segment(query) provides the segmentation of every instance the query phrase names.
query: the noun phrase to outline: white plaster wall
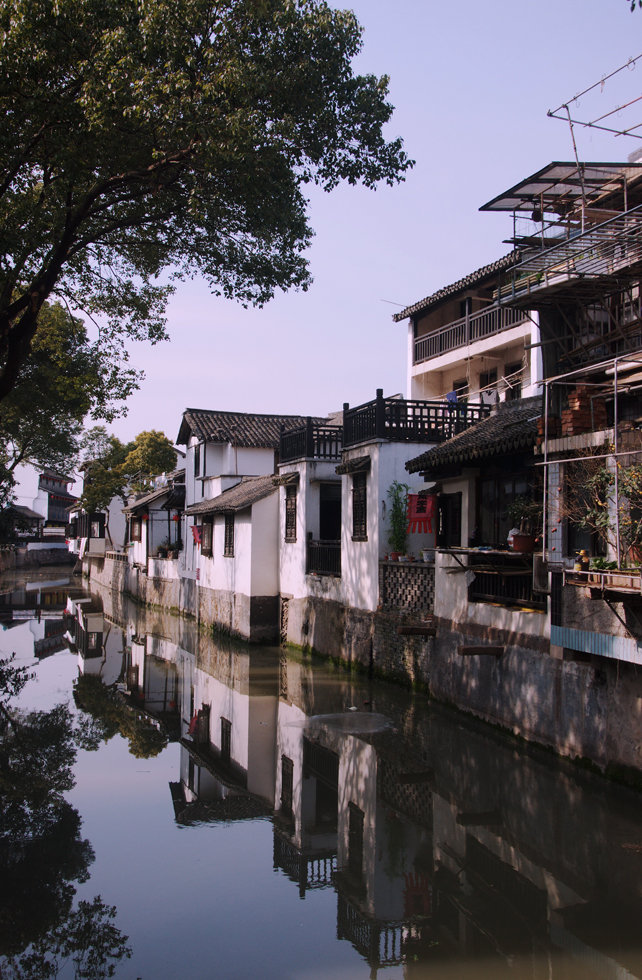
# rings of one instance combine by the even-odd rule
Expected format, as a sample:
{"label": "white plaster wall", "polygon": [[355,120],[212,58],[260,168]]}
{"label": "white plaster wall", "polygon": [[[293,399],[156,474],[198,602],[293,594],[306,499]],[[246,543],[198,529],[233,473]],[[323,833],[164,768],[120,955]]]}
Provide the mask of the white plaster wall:
{"label": "white plaster wall", "polygon": [[468,602],[468,585],[470,577],[473,573],[461,568],[454,557],[437,551],[435,562],[435,588],[434,611],[435,616],[457,623],[472,623],[482,626],[489,626],[533,637],[549,638],[550,632],[550,621],[548,615],[539,611],[505,607],[491,603],[475,602]]}
{"label": "white plaster wall", "polygon": [[105,533],[107,544],[110,550],[122,550],[125,543],[127,528],[127,519],[123,511],[123,502],[118,496],[112,499],[107,510],[107,518],[106,522]]}
{"label": "white plaster wall", "polygon": [[200,581],[203,586],[216,590],[237,592],[249,596],[251,591],[252,536],[251,509],[235,514],[234,543],[234,557],[224,557],[224,530],[225,524],[224,515],[215,515],[213,531],[213,558],[205,558],[201,555],[199,547],[197,562],[200,569]]}
{"label": "white plaster wall", "polygon": [[[388,489],[394,480],[409,485],[412,492],[417,492],[425,486],[417,475],[407,473],[404,463],[430,448],[433,444],[407,443],[393,443],[374,443],[355,451],[344,458],[356,458],[367,453],[371,458],[371,467],[367,482],[367,506],[368,540],[364,542],[352,541],[352,476],[343,476],[342,490],[342,601],[347,605],[361,609],[376,610],[379,601],[378,582],[379,562],[389,550],[388,535],[388,522],[389,502],[387,496]],[[422,547],[434,546],[434,526],[432,534],[413,534],[408,536],[407,549],[416,554]]]}
{"label": "white plaster wall", "polygon": [[251,573],[249,594],[255,596],[274,596],[279,594],[279,494],[276,490],[272,494],[253,504],[251,511],[251,526],[250,553]]}
{"label": "white plaster wall", "polygon": [[[280,590],[282,594],[300,598],[317,593],[318,577],[306,575],[306,558],[307,536],[310,531],[314,539],[318,539],[320,526],[320,482],[337,482],[338,478],[336,472],[337,461],[313,461],[288,464],[279,468],[280,475],[292,472],[299,472],[300,476],[297,494],[297,523],[296,542],[285,542],[285,507],[286,491],[284,487],[279,488],[279,558]],[[337,582],[335,598],[340,599],[340,587]],[[328,576],[323,576],[325,587],[329,585]],[[327,587],[322,592],[327,594]]]}

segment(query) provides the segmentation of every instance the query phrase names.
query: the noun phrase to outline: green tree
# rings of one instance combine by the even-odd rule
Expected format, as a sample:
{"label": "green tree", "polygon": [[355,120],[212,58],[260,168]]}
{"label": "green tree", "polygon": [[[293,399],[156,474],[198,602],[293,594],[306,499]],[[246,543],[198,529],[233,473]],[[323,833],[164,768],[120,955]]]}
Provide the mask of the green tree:
{"label": "green tree", "polygon": [[161,432],[154,430],[140,432],[131,443],[124,444],[116,437],[109,435],[104,426],[96,426],[87,432],[83,440],[85,459],[83,466],[85,478],[80,503],[87,512],[107,509],[114,497],[120,497],[125,505],[129,490],[143,485],[146,479],[175,468],[176,464],[176,452],[170,440]]}
{"label": "green tree", "polygon": [[1,485],[6,492],[13,484],[15,467],[25,464],[67,472],[76,465],[81,427],[87,416],[110,421],[125,411],[125,400],[138,386],[140,373],[126,366],[126,354],[115,351],[108,345],[90,341],[83,321],[72,316],[59,304],[45,304],[41,309],[29,356],[20,369],[16,385],[4,401],[0,418],[0,456],[2,460]]}
{"label": "green tree", "polygon": [[397,139],[387,142],[382,131],[393,110],[387,99],[388,78],[354,74],[350,63],[361,47],[361,28],[352,12],[332,9],[321,0],[14,0],[5,0],[0,11],[0,344],[0,400],[13,388],[37,329],[39,311],[53,295],[98,320],[102,342],[116,343],[125,336],[155,341],[165,337],[163,311],[169,288],[155,278],[163,268],[175,276],[204,275],[215,292],[249,303],[265,303],[278,288],[307,287],[310,279],[304,252],[311,239],[304,188],[312,181],[329,191],[342,181],[373,186],[398,182],[411,164]]}

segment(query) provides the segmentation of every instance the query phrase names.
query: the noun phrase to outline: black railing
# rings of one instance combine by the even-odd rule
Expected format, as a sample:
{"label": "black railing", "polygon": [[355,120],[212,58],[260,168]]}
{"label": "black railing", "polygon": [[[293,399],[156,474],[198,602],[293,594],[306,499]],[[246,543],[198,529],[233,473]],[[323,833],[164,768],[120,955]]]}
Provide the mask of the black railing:
{"label": "black railing", "polygon": [[520,606],[525,608],[542,610],[546,608],[546,597],[533,591],[533,555],[507,552],[503,554],[486,555],[482,553],[469,556],[468,567],[474,571],[475,577],[469,586],[468,601],[487,601],[496,602],[506,606]]}
{"label": "black railing", "polygon": [[331,460],[340,459],[342,444],[342,427],[316,423],[308,419],[305,425],[291,430],[282,432],[280,438],[279,461],[285,462],[303,458],[326,459]]}
{"label": "black railing", "polygon": [[317,541],[310,539],[307,541],[306,574],[313,573],[341,577],[341,541]]}
{"label": "black railing", "polygon": [[490,414],[490,406],[474,403],[450,403],[444,400],[436,401],[384,398],[382,389],[378,389],[375,400],[354,408],[344,405],[343,422],[343,448],[375,438],[387,439],[394,442],[440,443],[465,430]]}

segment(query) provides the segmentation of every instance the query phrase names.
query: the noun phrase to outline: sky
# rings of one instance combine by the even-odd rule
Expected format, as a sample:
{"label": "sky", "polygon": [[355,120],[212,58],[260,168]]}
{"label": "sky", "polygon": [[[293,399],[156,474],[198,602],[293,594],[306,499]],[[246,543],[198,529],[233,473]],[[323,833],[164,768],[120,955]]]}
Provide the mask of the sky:
{"label": "sky", "polygon": [[[394,313],[510,251],[511,217],[479,212],[479,206],[553,160],[573,160],[573,147],[568,124],[546,115],[642,52],[642,9],[631,13],[629,0],[540,0],[536,3],[508,1],[357,0],[351,4],[332,1],[332,6],[351,6],[364,30],[363,48],[354,65],[357,72],[390,75],[390,100],[396,109],[386,131],[388,138],[403,137],[406,152],[417,162],[401,185],[370,190],[345,186],[327,194],[315,189],[310,196],[311,224],[316,234],[308,258],[314,282],[309,291],[280,294],[262,309],[245,309],[232,301],[212,297],[206,283],[197,279],[180,284],[167,309],[168,343],[131,345],[131,363],[146,372],[140,389],[129,401],[129,414],[108,428],[125,442],[142,430],[159,429],[174,441],[185,408],[318,416],[372,399],[380,386],[386,395],[406,392],[406,324],[391,321]],[[642,95],[642,60],[572,104],[574,119],[592,119]],[[578,156],[585,161],[623,161],[642,146],[642,140],[575,127]],[[29,505],[36,491],[34,474],[23,473],[18,502]],[[628,125],[628,115],[613,116],[617,125]]]}

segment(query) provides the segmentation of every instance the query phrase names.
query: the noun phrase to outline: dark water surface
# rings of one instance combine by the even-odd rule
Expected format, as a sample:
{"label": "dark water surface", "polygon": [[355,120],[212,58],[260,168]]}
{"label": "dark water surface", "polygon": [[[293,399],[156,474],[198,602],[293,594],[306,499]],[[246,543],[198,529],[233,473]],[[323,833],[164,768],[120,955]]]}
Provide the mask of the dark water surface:
{"label": "dark water surface", "polygon": [[[416,696],[278,649],[255,648],[199,634],[192,623],[129,606],[107,593],[81,603],[76,584],[65,573],[36,576],[27,588],[5,581],[0,652],[30,666],[35,674],[8,709],[22,724],[26,710],[46,711],[61,702],[70,705],[75,724],[92,722],[73,765],[75,785],[63,793],[70,807],[22,829],[11,795],[29,767],[0,751],[2,785],[0,977],[70,977],[167,978],[396,978],[558,980],[642,978],[642,799],[537,751],[526,752],[494,732]],[[44,747],[56,738],[47,730],[36,756],[43,769],[56,763]],[[24,737],[4,723],[3,741]]]}

